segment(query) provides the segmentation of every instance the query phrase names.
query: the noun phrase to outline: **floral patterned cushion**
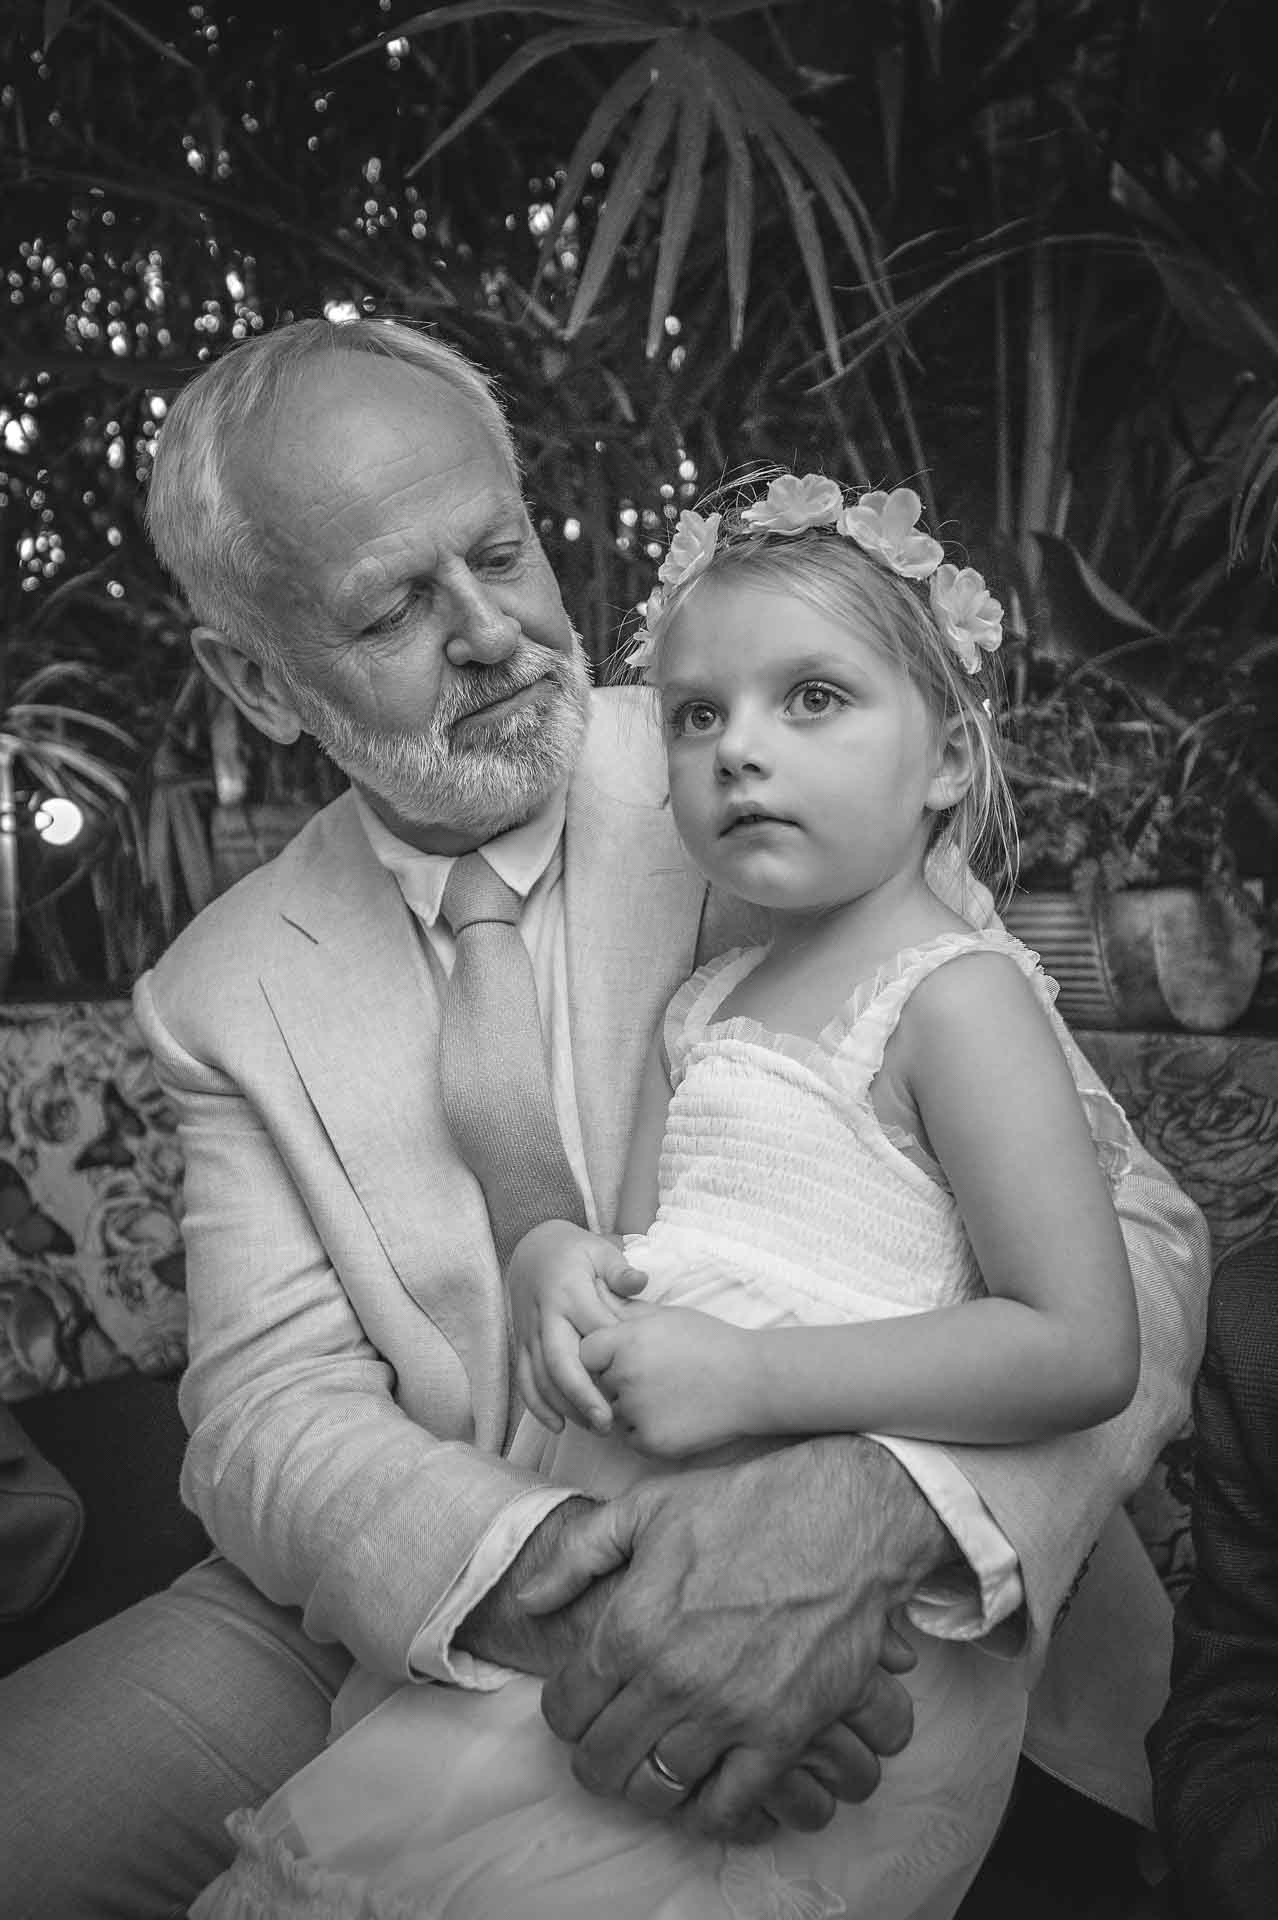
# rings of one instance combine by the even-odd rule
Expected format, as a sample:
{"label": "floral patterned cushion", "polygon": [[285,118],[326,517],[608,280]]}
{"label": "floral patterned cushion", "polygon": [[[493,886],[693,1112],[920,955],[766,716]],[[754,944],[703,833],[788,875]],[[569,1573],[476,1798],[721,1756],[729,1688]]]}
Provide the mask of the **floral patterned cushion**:
{"label": "floral patterned cushion", "polygon": [[148,1374],[176,1373],[185,1362],[186,1304],[179,1224],[182,1165],[174,1115],[161,1093],[127,1001],[0,1006],[0,1399],[12,1401],[135,1369]]}
{"label": "floral patterned cushion", "polygon": [[[1078,1032],[1078,1041],[1127,1113],[1138,1136],[1205,1212],[1215,1262],[1230,1248],[1278,1236],[1278,1036],[1261,1034],[1198,1035],[1181,1032]],[[1164,1448],[1156,1465],[1128,1504],[1128,1512],[1173,1600],[1188,1586],[1194,1570],[1190,1520],[1193,1490],[1194,1430],[1189,1422]]]}

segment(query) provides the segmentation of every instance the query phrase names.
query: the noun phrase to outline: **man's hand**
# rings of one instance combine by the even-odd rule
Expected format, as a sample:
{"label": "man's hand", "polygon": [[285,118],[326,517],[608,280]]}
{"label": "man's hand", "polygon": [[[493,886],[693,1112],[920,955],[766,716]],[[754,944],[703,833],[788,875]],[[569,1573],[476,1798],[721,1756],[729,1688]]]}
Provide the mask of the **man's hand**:
{"label": "man's hand", "polygon": [[632,1303],[625,1307],[613,1322],[588,1334],[580,1345],[580,1359],[608,1401],[621,1433],[642,1452],[659,1457],[682,1458],[751,1434],[751,1333],[693,1309]]}
{"label": "man's hand", "polygon": [[522,1591],[551,1567],[562,1568],[567,1537],[577,1538],[576,1528],[594,1509],[593,1501],[576,1494],[553,1509],[529,1536],[511,1566],[460,1625],[454,1636],[457,1646],[486,1660],[530,1674],[547,1675],[586,1645],[588,1637],[619,1577],[614,1571],[579,1579],[573,1593],[556,1602],[555,1610],[538,1616],[522,1605]]}
{"label": "man's hand", "polygon": [[569,1514],[539,1573],[514,1593],[530,1611],[549,1615],[606,1575],[615,1582],[578,1648],[558,1665],[543,1690],[543,1711],[554,1732],[574,1745],[573,1770],[586,1788],[648,1803],[653,1769],[644,1763],[654,1747],[679,1779],[697,1783],[684,1804],[691,1822],[706,1833],[757,1839],[777,1816],[794,1825],[821,1825],[833,1812],[834,1798],[864,1800],[877,1784],[880,1758],[901,1750],[912,1731],[910,1698],[879,1662],[902,1663],[888,1616],[953,1549],[937,1517],[890,1454],[858,1437],[829,1437],[785,1447],[734,1465],[643,1481],[616,1500]]}
{"label": "man's hand", "polygon": [[565,1418],[603,1433],[612,1425],[611,1409],[579,1358],[582,1337],[612,1324],[619,1312],[617,1300],[639,1292],[647,1277],[631,1268],[620,1248],[608,1238],[556,1219],[537,1226],[522,1238],[509,1263],[506,1276],[517,1343],[516,1386],[528,1410],[550,1431],[561,1431]]}

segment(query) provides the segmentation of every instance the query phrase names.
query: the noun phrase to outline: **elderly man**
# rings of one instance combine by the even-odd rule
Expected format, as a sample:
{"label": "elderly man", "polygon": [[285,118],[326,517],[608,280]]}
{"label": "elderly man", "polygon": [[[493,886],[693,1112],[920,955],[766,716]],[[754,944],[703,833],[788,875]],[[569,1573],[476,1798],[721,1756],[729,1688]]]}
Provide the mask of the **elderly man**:
{"label": "elderly man", "polygon": [[[456,857],[477,849],[513,891],[545,1046],[534,1046],[553,1118],[543,1164],[567,1173],[585,1219],[609,1227],[644,1043],[674,985],[743,930],[686,865],[665,809],[659,741],[637,692],[595,692],[525,509],[506,425],[481,374],[428,336],[397,324],[302,322],[242,346],[193,381],[166,422],[148,502],[154,543],[202,622],[195,649],[211,678],[271,740],[314,734],[352,783],[285,853],[204,913],[136,990],[137,1015],[182,1122],[192,1347],[181,1402],[191,1436],[182,1486],[221,1552],[163,1595],[15,1676],[0,1693],[2,1914],[146,1915],[175,1911],[225,1860],[224,1815],[264,1796],[323,1743],[330,1700],[353,1655],[376,1674],[485,1686],[507,1665],[548,1675],[544,1711],[587,1785],[722,1832],[824,1823],[837,1797],[863,1798],[910,1729],[886,1612],[926,1584],[938,1631],[979,1635],[1039,1663],[1086,1553],[1183,1412],[1199,1342],[1207,1257],[1200,1218],[1155,1166],[1142,1158],[1119,1197],[1144,1325],[1143,1383],[1131,1410],[1105,1427],[1036,1449],[951,1449],[832,1436],[684,1477],[658,1476],[604,1507],[545,1484],[502,1458],[512,1419],[499,1247],[521,1203],[505,1190],[531,1127],[526,1017],[517,1010],[466,1043],[465,1128],[441,1090],[439,1031],[449,1021],[455,941],[441,904]],[[538,1619],[519,1608],[520,1589],[540,1567],[591,1567],[604,1537],[624,1543],[627,1566],[562,1613]],[[1158,1700],[1133,1642],[1087,1662],[1111,1710]],[[1041,1734],[1055,1756],[1081,1689],[1057,1676]],[[1087,1784],[1133,1798],[1106,1737]]]}

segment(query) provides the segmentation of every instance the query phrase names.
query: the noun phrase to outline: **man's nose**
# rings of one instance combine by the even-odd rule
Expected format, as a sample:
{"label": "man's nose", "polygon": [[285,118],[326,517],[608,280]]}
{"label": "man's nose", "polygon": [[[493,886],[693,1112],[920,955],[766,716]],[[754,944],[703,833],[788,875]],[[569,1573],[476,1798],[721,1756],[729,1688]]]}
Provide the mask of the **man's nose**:
{"label": "man's nose", "polygon": [[470,576],[449,583],[449,629],[445,644],[446,657],[454,667],[477,664],[494,664],[507,659],[518,645],[522,632],[517,619],[505,611],[481,583]]}

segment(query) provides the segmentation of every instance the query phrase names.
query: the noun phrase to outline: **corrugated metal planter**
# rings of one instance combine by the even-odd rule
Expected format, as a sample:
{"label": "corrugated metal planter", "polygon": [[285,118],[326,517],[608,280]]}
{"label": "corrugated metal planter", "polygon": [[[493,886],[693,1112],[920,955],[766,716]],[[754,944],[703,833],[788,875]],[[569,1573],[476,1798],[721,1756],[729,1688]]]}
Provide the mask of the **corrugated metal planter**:
{"label": "corrugated metal planter", "polygon": [[1202,1032],[1222,1032],[1243,1018],[1255,992],[1262,966],[1262,935],[1258,917],[1228,893],[1180,887],[1097,892],[1090,904],[1073,892],[1019,894],[1002,916],[1010,932],[1040,954],[1045,970],[1060,982],[1059,1012],[1071,1026],[1096,1029],[1179,1028]]}

